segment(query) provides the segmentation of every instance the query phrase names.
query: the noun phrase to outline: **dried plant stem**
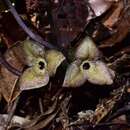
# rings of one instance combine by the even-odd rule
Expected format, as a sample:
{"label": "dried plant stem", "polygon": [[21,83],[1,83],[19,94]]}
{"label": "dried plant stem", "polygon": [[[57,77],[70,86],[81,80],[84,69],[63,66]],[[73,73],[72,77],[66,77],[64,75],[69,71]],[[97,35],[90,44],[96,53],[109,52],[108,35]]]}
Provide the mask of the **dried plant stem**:
{"label": "dried plant stem", "polygon": [[10,104],[9,109],[11,109],[7,111],[10,111],[8,113],[8,117],[6,123],[6,129],[8,129],[8,127],[10,124],[15,112],[18,102],[20,97],[17,97],[17,98],[14,102]]}

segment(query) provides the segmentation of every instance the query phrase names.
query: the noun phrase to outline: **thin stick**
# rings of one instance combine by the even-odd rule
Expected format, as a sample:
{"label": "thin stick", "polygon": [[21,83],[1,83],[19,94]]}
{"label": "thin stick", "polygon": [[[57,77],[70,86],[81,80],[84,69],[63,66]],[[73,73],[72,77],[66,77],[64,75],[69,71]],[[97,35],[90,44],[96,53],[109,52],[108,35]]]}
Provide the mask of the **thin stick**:
{"label": "thin stick", "polygon": [[12,119],[14,115],[18,102],[20,97],[16,97],[18,98],[13,102],[14,103],[10,105],[12,105],[10,111],[8,113],[8,118],[6,124],[6,128],[9,126]]}
{"label": "thin stick", "polygon": [[116,110],[118,111],[116,112],[111,116],[107,119],[107,122],[112,120],[126,113],[130,112],[130,105],[128,105],[124,106],[125,107],[118,109],[120,110]]}

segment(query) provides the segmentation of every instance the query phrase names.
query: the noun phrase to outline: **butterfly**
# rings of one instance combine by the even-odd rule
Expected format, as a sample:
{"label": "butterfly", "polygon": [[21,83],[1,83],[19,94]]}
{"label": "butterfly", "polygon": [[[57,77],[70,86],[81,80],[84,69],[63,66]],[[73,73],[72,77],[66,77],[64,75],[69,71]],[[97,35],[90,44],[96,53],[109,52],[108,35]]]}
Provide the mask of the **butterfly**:
{"label": "butterfly", "polygon": [[49,50],[46,50],[45,48],[38,45],[33,42],[35,41],[30,40],[26,40],[22,43],[22,47],[19,49],[23,51],[24,57],[24,61],[23,61],[28,67],[23,73],[20,77],[19,81],[18,85],[19,84],[21,90],[28,90],[42,87],[47,85],[49,81],[50,77],[55,75],[56,71],[59,66],[65,59],[64,55],[59,51],[53,49]]}
{"label": "butterfly", "polygon": [[113,82],[115,76],[115,72],[107,66],[107,64],[102,61],[101,58],[101,53],[98,49],[94,42],[90,37],[86,36],[84,39],[80,40],[80,44],[79,45],[76,49],[75,53],[74,54],[74,60],[68,67],[65,76],[63,84],[63,87],[78,87],[82,85],[87,81],[88,81],[93,84],[102,85],[111,85]]}

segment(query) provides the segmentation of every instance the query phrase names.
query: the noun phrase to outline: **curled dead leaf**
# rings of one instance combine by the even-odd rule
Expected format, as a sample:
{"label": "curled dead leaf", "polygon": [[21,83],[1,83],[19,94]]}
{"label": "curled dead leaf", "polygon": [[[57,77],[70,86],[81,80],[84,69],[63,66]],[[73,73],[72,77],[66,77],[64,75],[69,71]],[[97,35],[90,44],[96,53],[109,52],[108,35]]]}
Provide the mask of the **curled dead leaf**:
{"label": "curled dead leaf", "polygon": [[[111,36],[111,37],[108,38],[103,41],[102,42],[100,46],[99,47],[101,48],[112,47],[116,45],[118,44],[116,43],[121,43],[121,42],[127,35],[129,32],[130,26],[129,22],[130,24],[130,18],[129,11],[130,13],[130,8],[124,9],[122,11],[122,5],[123,7],[122,3],[119,3],[117,7],[113,13],[110,17],[110,20],[108,17],[108,22],[106,19],[106,23],[104,23],[105,25],[110,27],[112,29],[113,33]],[[113,18],[114,17],[116,18]]]}
{"label": "curled dead leaf", "polygon": [[113,5],[113,7],[111,11],[112,12],[111,15],[106,19],[105,17],[106,20],[103,22],[104,26],[108,27],[108,28],[112,29],[113,26],[115,26],[113,25],[117,23],[120,17],[121,13],[123,10],[124,6],[123,1],[121,1]]}
{"label": "curled dead leaf", "polygon": [[[13,101],[20,93],[21,92],[16,84],[17,84],[18,80],[19,77],[13,74],[9,71],[3,66],[1,66],[1,72],[0,70],[1,75],[0,82],[0,86],[1,92],[3,96],[7,102]],[[10,50],[5,53],[5,57],[9,64],[10,63],[14,68],[18,68],[17,69],[22,71],[24,66],[15,55],[15,53],[11,50]]]}
{"label": "curled dead leaf", "polygon": [[[30,121],[30,120],[27,119],[19,116],[14,115],[16,116],[13,116],[12,120],[11,121],[11,125],[17,125],[15,124],[19,125],[17,124],[22,125]],[[0,114],[0,125],[4,125],[5,124],[7,119],[8,119],[8,114]]]}

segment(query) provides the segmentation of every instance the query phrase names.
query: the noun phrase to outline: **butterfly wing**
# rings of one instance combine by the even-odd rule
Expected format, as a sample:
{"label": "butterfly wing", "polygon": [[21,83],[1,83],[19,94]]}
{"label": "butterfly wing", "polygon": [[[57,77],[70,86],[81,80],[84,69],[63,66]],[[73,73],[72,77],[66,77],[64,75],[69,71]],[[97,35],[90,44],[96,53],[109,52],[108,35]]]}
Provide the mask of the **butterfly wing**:
{"label": "butterfly wing", "polygon": [[45,57],[45,58],[47,62],[47,68],[50,76],[53,76],[56,72],[57,69],[60,65],[65,59],[64,55],[60,52],[56,50],[48,50],[47,52],[46,50]]}
{"label": "butterfly wing", "polygon": [[45,52],[45,50],[43,46],[40,46],[33,42],[36,42],[31,40],[30,40],[27,40],[23,41],[22,45],[23,43],[23,47],[22,48],[24,53],[26,57],[26,61],[28,66],[32,66],[32,65],[38,57],[40,57],[44,58]]}
{"label": "butterfly wing", "polygon": [[44,59],[40,58],[38,58],[35,64],[31,67],[25,70],[21,77],[20,76],[19,85],[21,90],[28,90],[42,87],[48,84],[49,80],[49,75],[47,69],[47,65]]}
{"label": "butterfly wing", "polygon": [[75,57],[78,59],[84,60],[87,59],[92,60],[97,58],[101,56],[100,52],[96,46],[94,42],[90,37],[86,36],[85,38],[80,41],[81,42],[79,46],[78,46],[76,50]]}
{"label": "butterfly wing", "polygon": [[[89,61],[87,60],[83,62],[80,67],[82,71],[87,78],[87,80],[91,83],[101,85],[111,85],[113,82],[113,80],[115,76],[114,71],[113,71],[109,68],[108,67],[104,62],[100,61]],[[90,65],[89,69],[83,69],[83,65],[86,63],[88,63]]]}
{"label": "butterfly wing", "polygon": [[80,60],[80,63],[76,62],[76,61],[71,64],[68,68],[66,73],[63,85],[65,87],[78,87],[82,85],[87,81],[88,81],[93,84],[102,85],[111,85],[113,82],[113,80],[115,76],[114,70],[113,72],[110,68],[108,68],[106,64],[101,61],[92,61],[86,60],[82,62]]}
{"label": "butterfly wing", "polygon": [[81,63],[81,61],[77,60],[73,62],[73,63],[69,65],[66,72],[65,77],[63,84],[63,87],[78,87],[84,83],[84,82],[88,80],[85,78],[88,78],[84,76],[82,71],[81,71],[79,67]]}

